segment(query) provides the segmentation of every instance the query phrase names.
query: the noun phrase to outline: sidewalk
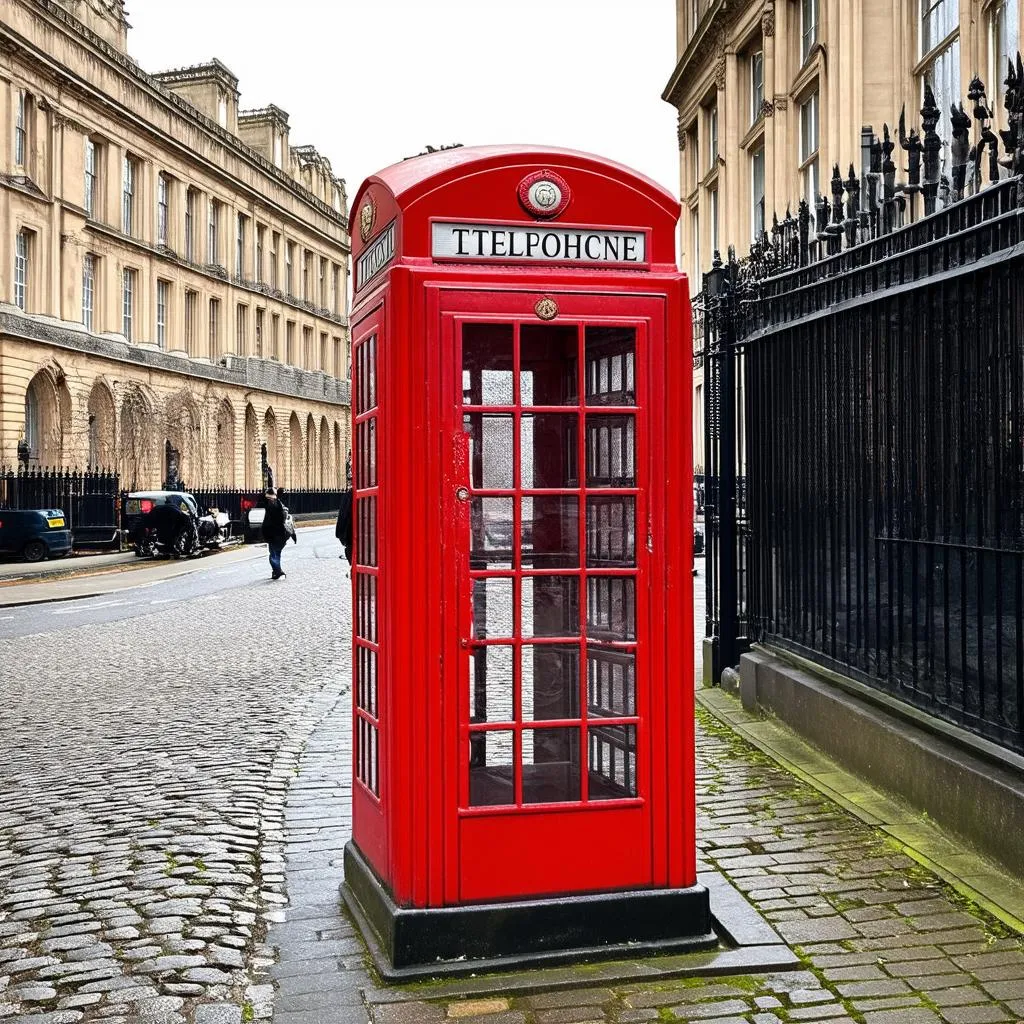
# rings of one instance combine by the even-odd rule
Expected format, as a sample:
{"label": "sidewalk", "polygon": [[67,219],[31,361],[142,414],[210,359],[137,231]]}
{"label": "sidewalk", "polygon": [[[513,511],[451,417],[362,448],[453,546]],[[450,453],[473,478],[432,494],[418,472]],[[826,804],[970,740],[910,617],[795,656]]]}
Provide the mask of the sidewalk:
{"label": "sidewalk", "polygon": [[[920,864],[905,835],[883,827],[892,816],[906,824],[906,808],[885,809],[883,798],[825,774],[818,754],[783,727],[746,713],[734,699],[717,690],[697,693],[697,839],[700,871],[733,885],[782,938],[798,962],[792,970],[700,976],[698,959],[661,957],[398,986],[385,986],[366,970],[362,940],[338,905],[342,848],[350,834],[351,694],[345,688],[304,747],[289,788],[283,830],[287,908],[270,910],[268,942],[277,947],[278,960],[256,979],[249,1002],[257,1019],[269,1015],[273,982],[275,1024],[512,1024],[635,1024],[669,1022],[700,1024],[1009,1024],[1024,1019],[1024,944],[1020,934]],[[949,866],[976,871],[980,862],[947,840],[931,848]],[[1004,899],[1012,904],[1024,890],[1012,879]],[[773,758],[751,745],[738,731],[774,751]],[[798,777],[780,765],[779,760],[806,767]],[[830,779],[842,804],[821,792]],[[855,801],[878,816],[854,815]]]}
{"label": "sidewalk", "polygon": [[77,553],[65,558],[47,560],[35,563],[30,563],[20,560],[0,562],[0,586],[12,581],[18,581],[24,579],[40,579],[109,569],[113,567],[131,565],[139,561],[132,552],[106,552],[102,553]]}

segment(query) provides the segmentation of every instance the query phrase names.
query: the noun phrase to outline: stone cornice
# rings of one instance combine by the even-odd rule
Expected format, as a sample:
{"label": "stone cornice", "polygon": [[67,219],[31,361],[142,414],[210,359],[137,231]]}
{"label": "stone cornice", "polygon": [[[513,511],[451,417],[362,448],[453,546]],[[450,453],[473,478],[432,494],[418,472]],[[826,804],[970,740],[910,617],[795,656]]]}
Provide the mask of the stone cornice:
{"label": "stone cornice", "polygon": [[[106,42],[52,0],[17,0],[35,16],[45,13],[98,55],[117,67],[118,71],[135,85],[143,87],[156,100],[173,109],[174,114],[189,122],[254,166],[305,203],[348,231],[348,218],[340,214],[284,172],[185,100],[161,85],[158,79],[144,71],[130,58]],[[0,39],[0,45],[31,48],[31,44],[9,35]],[[129,110],[112,97],[103,96],[105,105]],[[63,69],[64,76],[71,82],[78,84],[70,69]],[[0,23],[0,32],[8,27]]]}
{"label": "stone cornice", "polygon": [[678,108],[683,102],[687,86],[693,71],[724,52],[724,35],[739,18],[762,0],[711,0],[694,34],[688,43],[662,93],[662,99]]}
{"label": "stone cornice", "polygon": [[254,357],[226,356],[224,365],[197,362],[153,348],[129,344],[124,339],[91,333],[79,326],[66,325],[60,321],[21,313],[16,307],[1,305],[0,310],[0,335],[47,344],[140,368],[152,369],[306,401],[346,407],[351,403],[349,381],[337,380],[319,371],[309,371]]}

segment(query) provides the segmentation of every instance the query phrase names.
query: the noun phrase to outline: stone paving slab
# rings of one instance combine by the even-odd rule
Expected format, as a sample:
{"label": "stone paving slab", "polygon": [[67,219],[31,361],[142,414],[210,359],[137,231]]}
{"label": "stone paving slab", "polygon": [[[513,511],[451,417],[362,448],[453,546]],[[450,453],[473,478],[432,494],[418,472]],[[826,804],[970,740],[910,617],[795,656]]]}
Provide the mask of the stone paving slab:
{"label": "stone paving slab", "polygon": [[[909,857],[892,837],[856,818],[778,766],[703,711],[698,714],[698,846],[702,870],[719,872],[790,942],[802,968],[784,973],[733,974],[720,978],[669,976],[685,968],[684,958],[645,958],[623,964],[597,964],[404,986],[383,986],[368,970],[355,933],[337,905],[344,829],[336,827],[349,811],[346,786],[339,786],[322,809],[338,845],[332,850],[314,824],[322,786],[334,779],[348,780],[348,751],[343,734],[351,707],[344,693],[336,709],[322,722],[301,762],[285,816],[296,825],[289,833],[287,879],[299,870],[315,872],[316,886],[298,888],[281,924],[275,925],[267,939],[280,946],[280,962],[267,975],[278,984],[274,1020],[280,1024],[314,1024],[321,1020],[414,1024],[458,1020],[476,1024],[628,1024],[635,1021],[743,1022],[750,1024],[835,1021],[862,1024],[980,1024],[1019,1021],[1024,1013],[1024,945],[1014,931],[985,913]],[[348,954],[336,956],[330,945],[339,930],[353,941]],[[306,988],[322,994],[315,1007],[295,998]],[[336,918],[324,910],[334,901]],[[336,1017],[322,1016],[333,1005]]]}

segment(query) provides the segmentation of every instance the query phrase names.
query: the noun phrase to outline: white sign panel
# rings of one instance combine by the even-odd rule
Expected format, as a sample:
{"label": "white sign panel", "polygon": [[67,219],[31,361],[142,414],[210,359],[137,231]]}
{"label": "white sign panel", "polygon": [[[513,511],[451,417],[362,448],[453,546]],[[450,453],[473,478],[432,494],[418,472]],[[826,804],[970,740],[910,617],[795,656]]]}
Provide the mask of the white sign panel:
{"label": "white sign panel", "polygon": [[394,257],[395,249],[395,222],[393,221],[367,248],[359,258],[357,266],[357,285],[361,288],[378,273],[383,270]]}
{"label": "white sign panel", "polygon": [[646,233],[638,231],[593,229],[544,225],[517,225],[483,224],[434,221],[432,225],[432,257],[440,259],[461,260],[469,262],[512,262],[580,264],[647,265]]}

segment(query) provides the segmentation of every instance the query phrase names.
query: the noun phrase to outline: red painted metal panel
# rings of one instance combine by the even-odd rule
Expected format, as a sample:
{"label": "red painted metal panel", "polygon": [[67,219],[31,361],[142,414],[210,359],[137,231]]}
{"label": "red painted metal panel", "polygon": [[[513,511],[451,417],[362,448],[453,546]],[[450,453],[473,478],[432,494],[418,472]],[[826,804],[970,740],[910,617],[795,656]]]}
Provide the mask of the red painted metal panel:
{"label": "red painted metal panel", "polygon": [[478,902],[527,896],[554,896],[606,890],[651,888],[651,852],[648,845],[634,842],[643,825],[644,807],[637,807],[627,811],[601,811],[582,814],[572,810],[531,814],[526,829],[520,821],[509,816],[481,817],[466,820],[461,831],[460,902]]}
{"label": "red painted metal panel", "polygon": [[[676,201],[659,187],[619,167],[579,153],[488,147],[408,161],[367,181],[353,206],[353,258],[368,254],[353,313],[354,361],[360,340],[378,334],[377,490],[356,476],[356,496],[378,496],[378,561],[362,574],[376,579],[376,643],[357,639],[356,648],[376,648],[379,708],[354,710],[354,727],[379,726],[379,794],[358,780],[354,784],[354,839],[401,906],[433,907],[478,900],[608,889],[675,887],[695,882],[691,541],[690,364],[689,309],[684,280],[674,267]],[[573,194],[561,222],[613,228],[639,224],[647,234],[650,269],[446,263],[430,261],[430,220],[537,225],[516,196],[524,176],[547,167],[568,182]],[[522,333],[541,324],[536,304],[547,297],[559,306],[553,324],[575,340],[575,405],[522,403]],[[465,323],[506,324],[514,362],[503,373],[515,383],[511,405],[466,404],[459,345]],[[528,480],[522,474],[525,432],[516,431],[513,487],[494,491],[474,481],[463,412],[481,418],[490,410],[532,428],[531,452],[541,452]],[[635,329],[635,392],[620,404],[591,405],[587,395],[587,328],[619,326]],[[585,564],[588,498],[635,511],[635,563]],[[469,655],[486,658],[498,648],[511,648],[512,722],[471,720]],[[524,718],[524,656],[532,658],[530,698],[538,664],[580,665],[574,714],[531,723]],[[483,568],[470,559],[473,497],[511,501],[512,568]],[[535,803],[539,761],[525,762],[525,750],[573,748],[579,761],[605,765],[596,776],[580,769],[578,799],[568,803]],[[551,529],[532,512],[535,501],[561,510],[557,537],[571,537],[566,509],[576,509],[578,565],[568,568],[522,561],[526,501],[530,501],[530,537]],[[498,733],[509,734],[509,806],[471,806],[470,760]],[[509,578],[516,634],[510,644],[473,636],[472,586]],[[534,617],[539,593],[577,594],[580,637],[551,639],[526,633],[523,595],[529,582]],[[638,455],[633,486],[587,478],[588,459],[606,436],[633,438]],[[603,615],[615,601],[635,603],[635,635],[626,642],[601,639],[587,627],[589,602]],[[539,417],[577,429],[556,455],[537,449]],[[633,658],[635,705],[611,719],[605,692],[629,673]],[[573,486],[533,486],[559,459],[577,473]],[[635,797],[606,799],[629,778],[629,756],[635,757]]]}

